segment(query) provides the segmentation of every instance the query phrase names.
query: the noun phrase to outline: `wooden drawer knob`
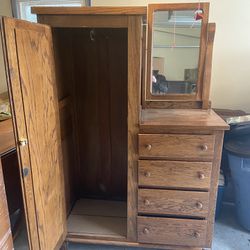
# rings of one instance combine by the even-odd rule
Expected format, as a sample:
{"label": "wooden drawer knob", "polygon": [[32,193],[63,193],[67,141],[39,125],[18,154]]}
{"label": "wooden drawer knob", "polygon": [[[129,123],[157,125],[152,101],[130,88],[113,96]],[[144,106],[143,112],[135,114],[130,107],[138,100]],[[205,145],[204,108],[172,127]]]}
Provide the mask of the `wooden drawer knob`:
{"label": "wooden drawer knob", "polygon": [[144,173],[145,178],[146,177],[150,177],[151,175],[151,173],[147,171]]}
{"label": "wooden drawer knob", "polygon": [[200,233],[196,231],[195,230],[194,234],[193,234],[195,238],[199,238],[200,237]]}
{"label": "wooden drawer knob", "polygon": [[145,147],[149,152],[152,148],[152,145],[150,144],[146,144]]}
{"label": "wooden drawer knob", "polygon": [[196,206],[198,209],[202,209],[203,208],[203,204],[201,202],[197,202],[196,205]]}
{"label": "wooden drawer knob", "polygon": [[201,180],[205,179],[205,174],[201,172],[199,172],[198,175],[199,179]]}
{"label": "wooden drawer knob", "polygon": [[203,151],[207,151],[208,150],[208,146],[206,144],[202,144],[204,145],[201,145],[201,150]]}
{"label": "wooden drawer knob", "polygon": [[144,228],[143,231],[144,234],[149,234],[149,229],[148,228]]}
{"label": "wooden drawer knob", "polygon": [[144,202],[145,205],[149,205],[150,203],[151,202],[147,199],[145,199]]}

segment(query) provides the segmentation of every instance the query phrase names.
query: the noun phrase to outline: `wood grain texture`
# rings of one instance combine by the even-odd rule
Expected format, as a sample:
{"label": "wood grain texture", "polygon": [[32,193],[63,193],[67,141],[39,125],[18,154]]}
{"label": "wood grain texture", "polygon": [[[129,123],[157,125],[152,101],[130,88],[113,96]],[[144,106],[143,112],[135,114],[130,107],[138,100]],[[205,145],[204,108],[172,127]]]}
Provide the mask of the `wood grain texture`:
{"label": "wood grain texture", "polygon": [[191,160],[210,161],[213,159],[214,147],[214,141],[215,139],[213,135],[187,135],[179,134],[181,135],[167,134],[139,134],[139,154],[140,158],[161,158],[183,160]]}
{"label": "wood grain texture", "polygon": [[32,7],[31,12],[35,14],[59,15],[73,15],[71,14],[78,15],[111,15],[109,16],[116,15],[145,15],[147,10],[147,7],[141,6],[134,6],[132,7]]}
{"label": "wood grain texture", "polygon": [[57,96],[55,78],[51,31],[49,27],[43,25],[35,24],[9,18],[4,19],[8,63],[10,88],[12,93],[12,100],[13,114],[15,114],[16,124],[15,128],[19,139],[23,137],[28,139],[28,145],[23,147],[19,147],[18,151],[20,158],[20,168],[30,168],[30,173],[27,178],[23,178],[24,185],[24,195],[26,202],[26,210],[31,248],[36,249],[53,249],[62,243],[65,232],[65,225],[66,221],[63,177],[61,145],[59,119]]}
{"label": "wood grain texture", "polygon": [[86,244],[102,245],[107,246],[113,246],[130,247],[150,249],[154,249],[179,250],[202,250],[201,248],[187,247],[189,246],[184,247],[182,246],[178,246],[157,244],[143,243],[133,242],[118,240],[112,240],[94,239],[80,238],[76,236],[67,236],[67,241],[70,242]]}
{"label": "wood grain texture", "polygon": [[138,173],[139,177],[139,186],[152,187],[172,188],[191,189],[201,189],[208,190],[210,187],[211,175],[212,167],[212,163],[206,162],[194,162],[172,161],[159,161],[139,160],[139,169]]}
{"label": "wood grain texture", "polygon": [[39,23],[41,23],[49,25],[52,27],[65,27],[63,28],[69,27],[73,28],[74,27],[83,28],[81,27],[98,28],[126,28],[128,25],[128,17],[126,16],[108,16],[101,15],[97,17],[96,16],[82,15],[38,15],[38,19]]}
{"label": "wood grain texture", "polygon": [[127,198],[128,206],[127,217],[128,215],[127,224],[127,239],[130,241],[136,241],[137,235],[136,223],[137,209],[137,186],[138,178],[137,174],[138,168],[137,164],[138,158],[138,140],[137,136],[139,131],[139,120],[140,98],[141,69],[141,61],[142,25],[142,17],[134,17],[132,16],[128,18],[128,119],[127,117],[128,125],[128,187]]}
{"label": "wood grain texture", "polygon": [[7,250],[13,249],[13,244],[12,240],[10,222],[8,208],[4,181],[2,169],[1,158],[0,159],[0,226],[0,249]]}
{"label": "wood grain texture", "polygon": [[84,244],[88,244],[101,245],[108,246],[112,245],[113,246],[130,247],[150,249],[154,249],[179,250],[202,250],[201,248],[193,247],[174,246],[158,244],[155,244],[132,242],[124,240],[108,240],[110,241],[99,239],[94,239],[80,238],[76,236],[68,236],[67,239],[68,242],[80,243]]}
{"label": "wood grain texture", "polygon": [[2,246],[0,243],[1,250],[13,250],[13,239],[10,231],[6,236],[6,240],[4,244]]}
{"label": "wood grain texture", "polygon": [[55,60],[56,69],[57,87],[58,96],[61,131],[63,158],[65,185],[66,204],[67,210],[68,215],[73,205],[76,200],[77,194],[76,190],[77,188],[77,169],[79,165],[78,156],[78,146],[76,142],[77,132],[77,127],[75,122],[76,118],[75,113],[75,103],[73,100],[73,93],[75,89],[74,78],[73,52],[72,49],[72,37],[69,30],[53,29],[52,31]]}
{"label": "wood grain texture", "polygon": [[[78,192],[80,197],[90,197],[112,199],[126,199],[127,187],[127,96],[127,41],[127,31],[124,29],[94,29],[94,42],[90,38],[90,33],[92,29],[86,28],[83,29],[58,30],[57,33],[63,32],[72,38],[72,60],[74,79],[71,86],[73,87],[72,100],[75,111],[75,125],[74,129],[77,129],[77,137],[76,141],[79,155],[79,165],[76,173],[77,175]],[[68,48],[62,46],[61,51]]]}
{"label": "wood grain texture", "polygon": [[68,219],[68,237],[77,236],[80,238],[98,239],[115,240],[126,240],[126,202],[114,201],[102,200],[80,199],[76,203],[72,210]]}
{"label": "wood grain texture", "polygon": [[[11,104],[14,127],[15,141],[17,146],[18,142],[18,137],[23,137],[27,138],[25,123],[24,111],[22,101],[22,93],[20,87],[20,79],[18,67],[18,58],[15,37],[15,29],[16,23],[11,19],[3,19],[2,17],[1,21],[2,29],[1,28],[2,34],[3,45],[5,63],[6,73],[10,98],[10,104]],[[27,223],[27,229],[29,245],[31,249],[40,249],[37,228],[36,213],[34,200],[33,187],[33,181],[30,174],[29,175],[21,180],[24,201],[25,215]],[[27,147],[21,148],[17,147],[19,166],[20,176],[22,176],[22,165],[26,166],[30,166],[30,161],[28,149]],[[13,99],[17,100],[14,105]]]}
{"label": "wood grain texture", "polygon": [[159,215],[189,216],[196,217],[206,218],[208,215],[208,207],[209,193],[205,192],[184,191],[174,190],[168,190],[146,189],[139,189],[138,194],[138,213],[142,214]]}
{"label": "wood grain texture", "polygon": [[13,120],[10,119],[0,122],[0,155],[5,154],[5,153],[14,149],[15,149],[15,141],[13,127],[12,121]]}
{"label": "wood grain texture", "polygon": [[138,218],[138,241],[142,243],[164,244],[186,246],[198,247],[202,247],[205,245],[206,237],[206,229],[207,221],[205,220],[178,219],[168,218],[146,217],[140,216]]}
{"label": "wood grain texture", "polygon": [[208,223],[206,245],[211,248],[212,243],[214,227],[215,219],[216,204],[217,194],[219,182],[220,167],[221,161],[222,148],[223,146],[224,132],[218,130],[215,134],[215,152],[213,162],[213,170],[211,176],[211,182],[210,186],[212,187],[210,189],[209,206]]}
{"label": "wood grain texture", "polygon": [[164,100],[164,102],[159,100],[153,101],[147,101],[147,103],[144,99],[143,104],[143,108],[148,109],[201,109],[202,105],[202,102],[200,101],[193,101],[177,100],[179,101]]}
{"label": "wood grain texture", "polygon": [[212,64],[213,46],[215,33],[216,27],[215,23],[209,23],[207,33],[208,31],[207,38],[207,44],[205,56],[204,74],[203,79],[203,88],[202,95],[203,103],[202,107],[203,109],[207,109],[209,108],[209,104],[210,88],[211,82]]}
{"label": "wood grain texture", "polygon": [[178,129],[182,131],[190,129],[193,133],[198,130],[222,130],[229,129],[228,125],[212,110],[190,109],[142,109],[141,111],[140,130],[144,130],[143,131],[152,129],[152,131],[160,130],[165,131],[172,129]]}

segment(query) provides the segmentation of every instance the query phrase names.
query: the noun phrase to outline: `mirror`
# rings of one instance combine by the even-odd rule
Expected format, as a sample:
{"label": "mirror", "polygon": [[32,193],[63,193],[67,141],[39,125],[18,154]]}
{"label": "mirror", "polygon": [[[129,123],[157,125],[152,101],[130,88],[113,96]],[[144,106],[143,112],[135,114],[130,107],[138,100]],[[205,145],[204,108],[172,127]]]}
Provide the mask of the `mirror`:
{"label": "mirror", "polygon": [[152,17],[152,41],[151,64],[152,68],[151,77],[151,87],[150,89],[151,95],[158,96],[173,94],[183,94],[196,95],[197,90],[200,48],[201,29],[202,25],[202,19],[196,21],[195,15],[197,15],[197,10],[154,10]]}

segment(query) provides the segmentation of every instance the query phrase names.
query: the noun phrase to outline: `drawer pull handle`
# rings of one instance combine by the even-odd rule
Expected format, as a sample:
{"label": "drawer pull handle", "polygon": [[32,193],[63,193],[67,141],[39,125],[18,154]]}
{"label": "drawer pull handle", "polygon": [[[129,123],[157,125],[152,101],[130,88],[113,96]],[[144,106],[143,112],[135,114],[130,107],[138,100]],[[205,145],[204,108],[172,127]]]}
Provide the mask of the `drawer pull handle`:
{"label": "drawer pull handle", "polygon": [[150,177],[151,175],[151,173],[147,171],[144,173],[145,178],[146,177]]}
{"label": "drawer pull handle", "polygon": [[203,204],[201,202],[197,202],[196,205],[196,206],[198,209],[202,209],[203,208]]}
{"label": "drawer pull handle", "polygon": [[207,151],[208,150],[208,146],[206,144],[202,144],[204,145],[201,145],[201,150],[203,151]]}
{"label": "drawer pull handle", "polygon": [[144,234],[149,234],[149,229],[148,228],[144,228],[143,231]]}
{"label": "drawer pull handle", "polygon": [[150,144],[146,144],[145,146],[148,151],[150,151],[152,149],[152,145]]}
{"label": "drawer pull handle", "polygon": [[200,233],[196,231],[195,230],[194,234],[193,234],[195,238],[199,238],[200,237]]}
{"label": "drawer pull handle", "polygon": [[150,201],[147,199],[145,199],[144,202],[145,205],[150,205]]}
{"label": "drawer pull handle", "polygon": [[201,172],[199,172],[198,175],[199,179],[201,180],[205,179],[205,174]]}

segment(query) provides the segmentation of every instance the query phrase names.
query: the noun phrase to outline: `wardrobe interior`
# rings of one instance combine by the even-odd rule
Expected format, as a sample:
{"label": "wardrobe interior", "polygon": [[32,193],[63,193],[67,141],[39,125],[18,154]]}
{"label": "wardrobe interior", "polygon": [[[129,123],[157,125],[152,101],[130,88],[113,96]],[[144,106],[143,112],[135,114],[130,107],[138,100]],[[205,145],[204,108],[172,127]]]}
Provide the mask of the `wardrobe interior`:
{"label": "wardrobe interior", "polygon": [[127,133],[128,98],[127,94],[128,68],[128,48],[127,29],[121,28],[53,28],[53,44],[55,56],[55,62],[61,126],[64,168],[66,201],[68,220],[68,235],[78,235],[117,238],[125,238],[127,229],[127,165],[128,160]]}

